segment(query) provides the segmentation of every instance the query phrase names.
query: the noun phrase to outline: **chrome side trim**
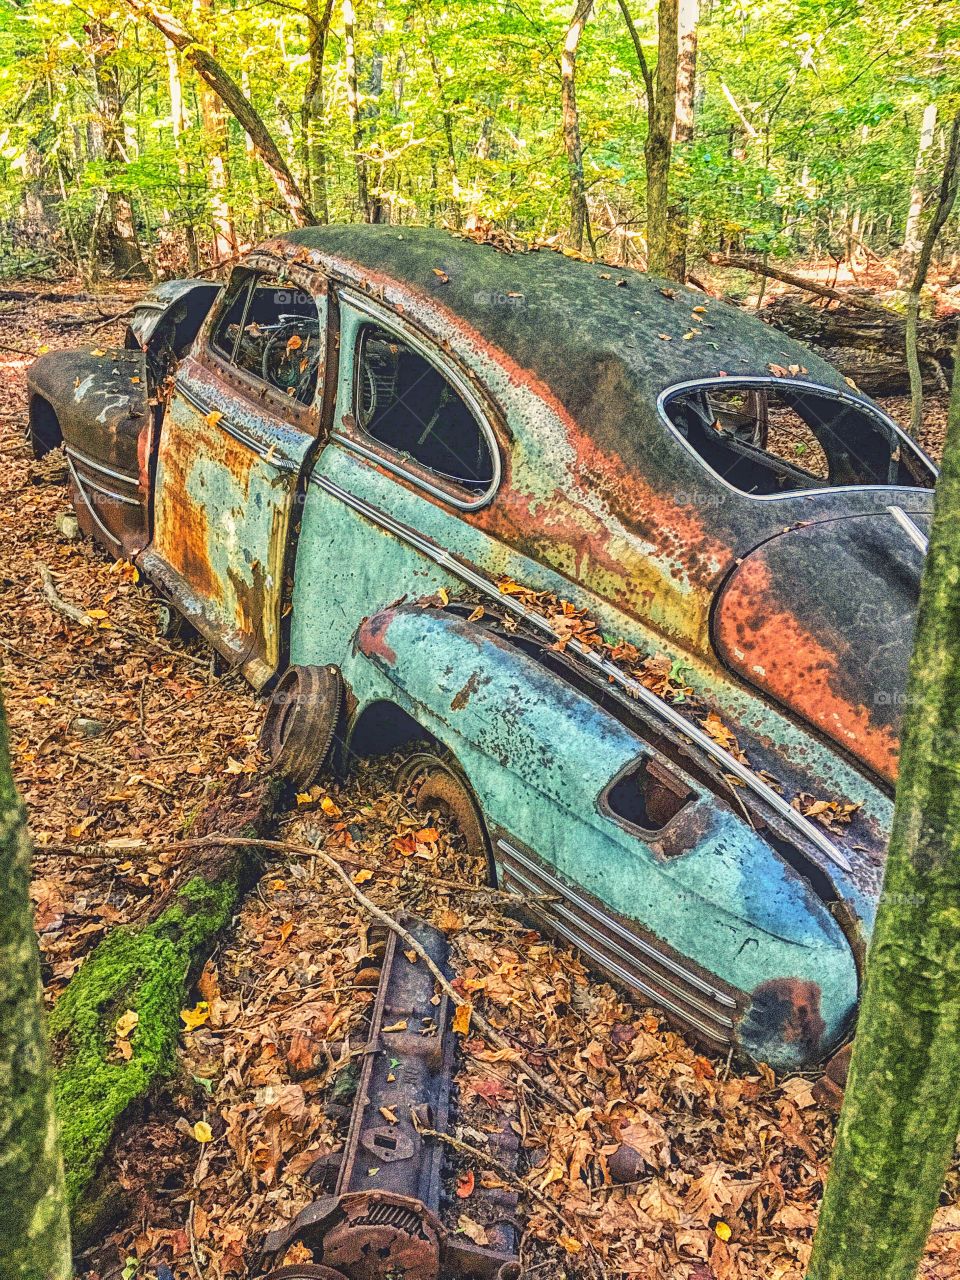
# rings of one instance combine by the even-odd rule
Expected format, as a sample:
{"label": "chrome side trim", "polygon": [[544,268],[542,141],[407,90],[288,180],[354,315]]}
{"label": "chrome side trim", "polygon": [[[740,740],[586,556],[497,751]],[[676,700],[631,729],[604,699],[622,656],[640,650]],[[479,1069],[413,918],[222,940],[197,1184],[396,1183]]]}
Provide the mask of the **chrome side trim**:
{"label": "chrome side trim", "polygon": [[138,478],[117,471],[91,458],[72,445],[66,444],[64,451],[84,466],[116,480],[129,484],[135,488],[139,488]]}
{"label": "chrome side trim", "polygon": [[[282,471],[299,472],[299,464],[283,454],[274,452],[274,446],[266,447],[259,441],[245,432],[224,414],[217,422],[217,426],[221,428],[234,439],[248,448],[264,461]],[[214,411],[214,407],[195,393],[187,390],[182,381],[174,380],[174,391],[205,416]]]}
{"label": "chrome side trim", "polygon": [[[833,863],[849,873],[852,867],[846,855],[833,844],[825,833],[795,809],[770,786],[713,740],[708,734],[615,665],[575,639],[564,641],[566,647],[635,701],[639,701],[733,775]],[[560,638],[546,618],[527,608],[514,597],[502,594],[488,579],[462,563],[453,555],[366,502],[349,493],[325,477],[313,474],[309,480],[329,494],[423,553],[428,558],[522,618],[532,627],[547,635],[555,644]]]}
{"label": "chrome side trim", "polygon": [[[694,1027],[711,1040],[729,1043],[733,1041],[734,1024],[732,1020],[707,1008],[685,993],[677,992],[682,1005],[620,964],[588,941],[580,929],[557,918],[559,913],[556,908],[551,912],[532,901],[526,907],[550,929],[576,948],[602,971],[614,977],[629,989],[644,996],[657,1006],[666,1010],[688,1025]],[[514,869],[506,868],[504,873],[527,893],[536,894],[540,890]],[[642,969],[654,981],[664,985],[663,980]],[[688,1003],[705,1016],[701,1018],[688,1008]],[[568,921],[572,913],[565,913]],[[601,941],[600,946],[610,946]]]}
{"label": "chrome side trim", "polygon": [[440,352],[425,342],[408,325],[404,324],[388,309],[379,307],[367,298],[347,288],[341,288],[337,294],[348,306],[376,321],[381,327],[394,334],[424,358],[448,380],[464,400],[480,428],[491,454],[493,476],[488,488],[474,499],[461,498],[419,476],[416,472],[404,467],[402,463],[339,432],[332,433],[331,438],[400,476],[442,501],[460,510],[471,511],[480,509],[489,503],[499,488],[502,477],[502,462],[499,444],[489,421],[489,414],[470,383],[455,365]]}
{"label": "chrome side trim", "polygon": [[912,543],[924,556],[928,552],[929,539],[904,509],[896,505],[886,507],[889,513],[904,532]]}
{"label": "chrome side trim", "polygon": [[[737,1008],[736,1001],[652,945],[623,927],[615,920],[598,911],[593,905],[574,893],[506,840],[498,839],[497,846],[523,867],[549,882],[549,892],[559,892],[574,905],[576,909],[601,924],[624,941],[627,945],[640,951],[713,1000],[733,1010]],[[623,957],[634,963],[639,963],[627,954]],[[534,889],[538,894],[543,890]]]}
{"label": "chrome side trim", "polygon": [[128,495],[118,493],[97,481],[85,476],[81,477],[73,464],[72,458],[68,457],[68,465],[78,484],[82,485],[85,490],[89,489],[123,505],[132,506],[139,509],[142,505],[139,499],[132,498]]}
{"label": "chrome side trim", "polygon": [[119,538],[109,530],[99,517],[87,494],[82,481],[77,473],[71,458],[67,454],[67,465],[78,491],[78,492],[98,529],[118,550],[122,549],[122,544]]}

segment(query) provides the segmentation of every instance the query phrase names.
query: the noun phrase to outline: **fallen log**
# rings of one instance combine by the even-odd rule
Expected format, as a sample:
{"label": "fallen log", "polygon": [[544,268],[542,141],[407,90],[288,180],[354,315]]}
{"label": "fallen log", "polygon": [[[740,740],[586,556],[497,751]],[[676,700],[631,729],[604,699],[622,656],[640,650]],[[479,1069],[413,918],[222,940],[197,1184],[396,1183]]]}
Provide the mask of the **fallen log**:
{"label": "fallen log", "polygon": [[886,315],[897,316],[897,312],[865,293],[852,294],[848,291],[842,291],[755,258],[733,255],[709,254],[705,258],[711,265],[738,269],[771,278],[826,300],[843,302],[861,309]]}
{"label": "fallen log", "polygon": [[[174,1070],[182,1010],[191,984],[261,865],[252,846],[211,842],[189,853],[179,870],[176,883],[153,908],[146,922],[115,929],[86,959],[53,1008],[49,1024],[55,1068],[55,1094],[75,1247],[82,1248],[119,1209],[118,1187],[96,1175],[124,1115]],[[278,784],[271,778],[235,775],[207,804],[194,825],[198,838],[220,830],[257,838],[272,827]]]}
{"label": "fallen log", "polygon": [[[825,308],[806,303],[795,295],[785,295],[774,299],[762,310],[763,317],[791,336],[806,343],[835,364],[845,376],[851,377],[864,392],[874,395],[892,395],[904,393],[909,388],[905,352],[905,318],[897,313],[870,313],[859,307],[854,299],[846,299],[835,307]],[[929,391],[942,390],[951,371],[959,317],[955,315],[921,320],[918,335],[925,387]]]}

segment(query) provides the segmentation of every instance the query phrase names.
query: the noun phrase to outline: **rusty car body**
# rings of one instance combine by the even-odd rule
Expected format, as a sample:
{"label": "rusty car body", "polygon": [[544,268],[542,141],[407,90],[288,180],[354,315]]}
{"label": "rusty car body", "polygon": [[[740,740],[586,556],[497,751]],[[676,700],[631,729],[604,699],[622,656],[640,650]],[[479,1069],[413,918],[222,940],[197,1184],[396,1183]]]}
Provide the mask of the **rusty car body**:
{"label": "rusty car body", "polygon": [[[755,318],[692,289],[546,252],[512,254],[436,231],[388,227],[322,227],[285,234],[250,253],[212,306],[209,286],[184,283],[145,341],[122,351],[45,355],[31,369],[30,429],[38,452],[64,440],[80,523],[115,555],[129,556],[220,653],[260,688],[290,689],[289,673],[318,672],[327,719],[300,750],[325,755],[338,713],[339,760],[420,738],[428,743],[406,780],[457,817],[501,884],[516,891],[539,923],[579,946],[590,963],[662,1009],[716,1050],[740,1050],[779,1069],[810,1068],[850,1040],[890,826],[904,688],[935,468],[884,413],[819,358]],[[595,621],[594,644],[541,601]],[[193,338],[186,312],[206,314]]]}

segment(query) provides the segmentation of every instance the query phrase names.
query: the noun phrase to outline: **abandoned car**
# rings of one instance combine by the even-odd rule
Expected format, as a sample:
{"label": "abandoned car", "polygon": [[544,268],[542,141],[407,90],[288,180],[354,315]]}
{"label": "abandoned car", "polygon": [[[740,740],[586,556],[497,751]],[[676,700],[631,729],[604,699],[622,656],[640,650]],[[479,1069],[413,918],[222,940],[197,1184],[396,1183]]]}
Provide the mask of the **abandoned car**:
{"label": "abandoned car", "polygon": [[30,429],[37,454],[64,443],[80,524],[114,555],[130,558],[221,655],[272,696],[264,738],[276,761],[302,786],[324,763],[418,742],[402,776],[422,807],[449,811],[499,884],[517,893],[540,925],[577,945],[589,963],[664,1011],[707,1044],[788,1070],[820,1064],[850,1041],[892,814],[900,719],[935,468],[889,417],[818,357],[750,315],[689,288],[543,251],[517,254],[431,230],[369,226],[308,228],[269,241],[236,266],[222,291],[204,281],[165,284],[138,309],[124,350],[46,354],[30,371]]}

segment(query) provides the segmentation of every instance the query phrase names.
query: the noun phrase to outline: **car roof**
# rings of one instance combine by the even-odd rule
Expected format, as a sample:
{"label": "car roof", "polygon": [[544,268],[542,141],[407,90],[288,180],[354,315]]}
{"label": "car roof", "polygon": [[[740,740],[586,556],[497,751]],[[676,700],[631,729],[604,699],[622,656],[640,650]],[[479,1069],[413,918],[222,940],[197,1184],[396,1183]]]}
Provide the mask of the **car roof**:
{"label": "car roof", "polygon": [[441,306],[487,343],[502,350],[519,368],[539,378],[597,443],[618,446],[635,419],[655,417],[657,397],[666,389],[691,380],[720,376],[771,376],[771,367],[801,369],[800,378],[850,393],[845,379],[819,356],[754,316],[699,291],[628,268],[593,263],[548,250],[513,252],[437,229],[359,224],[303,228],[286,234],[267,245],[295,258],[311,250],[336,274],[339,261],[375,289],[392,280]]}

